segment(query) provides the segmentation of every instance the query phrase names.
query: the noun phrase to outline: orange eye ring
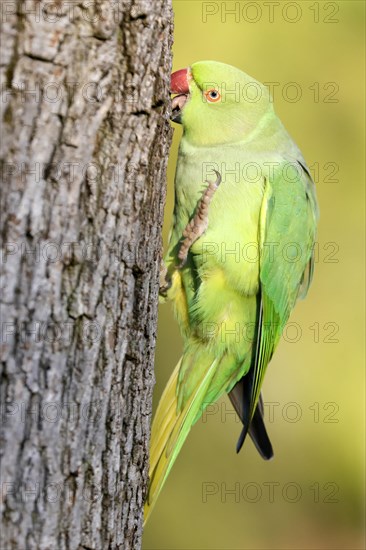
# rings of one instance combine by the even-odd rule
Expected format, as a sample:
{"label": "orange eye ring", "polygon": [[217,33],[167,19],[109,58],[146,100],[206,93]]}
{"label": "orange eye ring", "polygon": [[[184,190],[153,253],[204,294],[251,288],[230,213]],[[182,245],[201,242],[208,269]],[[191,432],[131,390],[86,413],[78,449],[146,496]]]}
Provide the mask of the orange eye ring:
{"label": "orange eye ring", "polygon": [[206,100],[209,102],[215,103],[221,100],[221,95],[217,89],[211,89],[204,92],[204,93]]}

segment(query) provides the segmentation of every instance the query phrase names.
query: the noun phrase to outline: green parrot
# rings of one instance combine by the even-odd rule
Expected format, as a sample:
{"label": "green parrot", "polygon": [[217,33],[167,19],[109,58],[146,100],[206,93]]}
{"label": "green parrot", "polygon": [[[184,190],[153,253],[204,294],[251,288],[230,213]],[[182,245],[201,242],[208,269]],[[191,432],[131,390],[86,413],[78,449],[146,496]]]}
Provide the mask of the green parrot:
{"label": "green parrot", "polygon": [[312,279],[314,260],[313,252],[318,215],[315,187],[302,154],[274,112],[272,99],[266,87],[237,68],[215,61],[202,61],[171,75],[172,108],[172,120],[183,125],[175,178],[175,202],[173,224],[161,274],[160,295],[172,302],[184,342],[184,352],[163,393],[152,425],[149,484],[145,510],[145,522],[192,426],[201,416],[206,407],[227,393],[243,425],[237,448],[238,453],[248,432],[263,459],[272,459],[273,451],[264,423],[261,388],[266,369],[297,299],[305,297]]}

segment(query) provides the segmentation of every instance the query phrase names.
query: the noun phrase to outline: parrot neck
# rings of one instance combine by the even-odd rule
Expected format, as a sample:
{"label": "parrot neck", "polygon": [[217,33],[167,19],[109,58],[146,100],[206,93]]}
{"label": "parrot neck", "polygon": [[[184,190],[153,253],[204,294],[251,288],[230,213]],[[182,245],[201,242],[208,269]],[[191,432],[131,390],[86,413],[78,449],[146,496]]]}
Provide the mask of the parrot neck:
{"label": "parrot neck", "polygon": [[236,146],[253,153],[267,151],[286,152],[290,149],[297,148],[271,106],[255,124],[248,125],[246,120],[234,132],[232,126],[223,126],[221,133],[213,132],[208,120],[201,128],[196,126],[194,130],[187,126],[183,125],[183,132],[180,149],[182,155],[193,155],[197,153],[197,148],[202,151],[206,148],[210,150],[220,147],[220,152],[219,156],[221,156],[222,148],[226,146]]}

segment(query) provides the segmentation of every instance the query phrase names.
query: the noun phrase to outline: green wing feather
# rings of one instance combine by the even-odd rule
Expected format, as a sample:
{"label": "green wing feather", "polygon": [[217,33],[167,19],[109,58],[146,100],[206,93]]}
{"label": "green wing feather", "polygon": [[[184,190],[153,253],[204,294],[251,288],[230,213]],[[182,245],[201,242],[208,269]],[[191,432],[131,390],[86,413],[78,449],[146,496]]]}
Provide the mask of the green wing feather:
{"label": "green wing feather", "polygon": [[271,181],[267,179],[261,213],[259,237],[261,248],[260,273],[261,311],[255,360],[252,368],[254,369],[248,420],[246,431],[254,414],[266,369],[285,326],[298,297],[304,297],[310,284],[313,270],[313,252],[318,214],[316,203],[314,185],[307,171],[299,162],[297,177],[289,177],[287,162],[276,171]]}

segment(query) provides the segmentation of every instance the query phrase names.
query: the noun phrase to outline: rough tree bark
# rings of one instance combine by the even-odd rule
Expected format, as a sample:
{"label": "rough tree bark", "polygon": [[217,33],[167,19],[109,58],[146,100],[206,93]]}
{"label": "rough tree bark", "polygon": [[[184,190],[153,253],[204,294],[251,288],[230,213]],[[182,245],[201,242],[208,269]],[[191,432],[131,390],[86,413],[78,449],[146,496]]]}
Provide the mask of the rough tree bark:
{"label": "rough tree bark", "polygon": [[13,549],[139,548],[141,541],[142,513],[148,470],[148,456],[162,220],[165,195],[166,164],[171,137],[167,103],[171,66],[172,16],[170,0],[26,0],[4,0],[1,7],[2,33],[1,77],[2,139],[1,153],[2,201],[1,237],[2,241],[1,438],[2,548]]}

